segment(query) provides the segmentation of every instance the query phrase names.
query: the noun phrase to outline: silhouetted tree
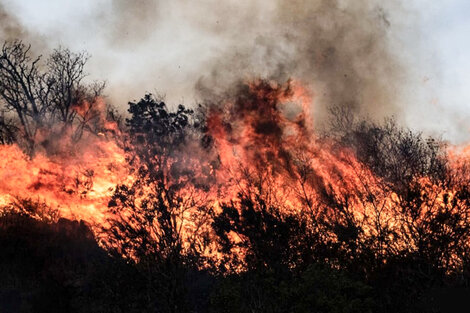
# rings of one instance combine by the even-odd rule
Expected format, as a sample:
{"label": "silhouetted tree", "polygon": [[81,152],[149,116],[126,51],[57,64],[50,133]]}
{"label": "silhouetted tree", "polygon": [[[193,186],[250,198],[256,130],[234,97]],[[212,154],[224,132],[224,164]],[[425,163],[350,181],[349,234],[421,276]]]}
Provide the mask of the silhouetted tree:
{"label": "silhouetted tree", "polygon": [[0,117],[0,144],[4,145],[7,144],[11,144],[16,141],[17,134],[18,130],[13,121],[9,118],[4,116],[4,112]]}
{"label": "silhouetted tree", "polygon": [[[326,205],[338,212],[347,212],[351,218],[332,218],[322,221],[338,240],[339,264],[363,275],[377,291],[385,312],[431,312],[434,308],[430,304],[432,290],[460,284],[465,280],[463,271],[468,254],[470,235],[468,176],[468,160],[449,160],[443,141],[424,137],[419,133],[400,127],[391,119],[383,125],[341,117],[336,121],[335,130],[339,144],[352,148],[358,158],[377,175],[377,179],[372,181],[359,176],[362,185],[358,191],[348,189],[343,196],[332,192],[324,194]],[[348,193],[360,199],[359,205],[348,200]],[[459,282],[450,282],[449,277],[460,277]],[[365,211],[369,207],[368,214],[358,212]]]}
{"label": "silhouetted tree", "polygon": [[[56,49],[50,56],[45,65],[41,64],[41,57],[32,57],[30,51],[31,47],[24,44],[20,41],[4,42],[0,56],[0,97],[4,110],[16,123],[17,134],[14,139],[23,144],[29,153],[34,153],[38,132],[42,129],[60,126],[62,133],[75,124],[73,136],[77,139],[81,136],[84,127],[94,118],[92,108],[96,99],[101,93],[104,87],[104,83],[85,84],[83,81],[86,75],[83,69],[89,57],[84,53],[73,53],[66,49]],[[9,129],[5,123],[1,123],[2,133],[7,133]]]}
{"label": "silhouetted tree", "polygon": [[[263,198],[258,195],[251,199],[241,194],[240,199],[230,203],[222,204],[222,211],[214,216],[213,227],[218,239],[222,255],[230,257],[224,261],[224,266],[229,266],[230,262],[234,262],[232,270],[237,270],[241,264],[244,269],[265,269],[281,272],[296,268],[300,268],[313,261],[312,246],[318,243],[316,235],[307,227],[306,220],[295,214],[283,212],[276,207],[268,206]],[[241,256],[242,260],[229,260],[236,255]]]}
{"label": "silhouetted tree", "polygon": [[382,125],[370,121],[354,119],[353,113],[343,109],[336,107],[331,109],[331,128],[340,143],[354,149],[358,158],[372,169],[374,173],[388,181],[397,193],[401,186],[405,187],[418,176],[425,176],[436,181],[444,178],[447,171],[446,143],[441,140],[429,137],[424,137],[421,133],[399,126],[394,119],[387,119]]}
{"label": "silhouetted tree", "polygon": [[119,185],[108,205],[114,217],[110,219],[111,228],[106,232],[111,234],[110,243],[111,247],[116,247],[119,253],[137,262],[139,268],[145,272],[149,286],[149,299],[156,299],[161,310],[167,312],[182,312],[188,310],[187,294],[189,271],[197,265],[200,255],[208,245],[209,215],[206,193],[214,182],[210,172],[207,150],[201,148],[200,141],[203,135],[200,131],[201,124],[194,112],[181,105],[173,112],[169,111],[165,103],[157,100],[148,94],[138,102],[130,102],[129,112],[131,116],[127,121],[129,141],[128,143],[129,163],[136,171],[132,173],[137,179],[130,185]]}

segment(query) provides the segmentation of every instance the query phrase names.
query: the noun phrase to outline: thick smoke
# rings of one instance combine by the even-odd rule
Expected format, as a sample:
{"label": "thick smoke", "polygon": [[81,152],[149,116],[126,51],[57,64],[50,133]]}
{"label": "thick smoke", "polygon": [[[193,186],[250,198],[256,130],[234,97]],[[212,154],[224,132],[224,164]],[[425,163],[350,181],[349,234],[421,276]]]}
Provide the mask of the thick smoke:
{"label": "thick smoke", "polygon": [[[397,106],[404,68],[390,45],[390,36],[399,20],[406,19],[397,1],[392,4],[377,0],[286,0],[266,1],[261,0],[197,1],[174,1],[140,0],[136,1],[110,0],[106,1],[85,1],[73,10],[73,19],[65,16],[44,28],[45,41],[53,48],[59,44],[75,50],[87,50],[92,56],[88,70],[93,78],[106,79],[108,83],[107,93],[114,105],[125,106],[128,100],[137,99],[147,92],[165,93],[170,103],[185,100],[187,105],[196,101],[212,101],[215,96],[229,92],[241,81],[257,78],[270,79],[283,83],[291,77],[309,85],[314,95],[314,114],[317,125],[325,122],[327,107],[338,106],[351,108],[356,112],[374,117],[380,117],[392,114],[399,115],[401,109]],[[6,22],[2,22],[2,33],[8,28],[9,38],[20,37],[28,41],[35,29],[29,27],[26,33],[14,19],[7,16]]]}
{"label": "thick smoke", "polygon": [[107,15],[107,20],[110,26],[106,29],[109,31],[108,36],[108,40],[112,46],[121,46],[125,45],[131,47],[141,42],[149,39],[157,26],[160,18],[159,13],[159,1],[149,0],[136,0],[132,1],[122,0],[112,0],[111,5],[110,14]]}
{"label": "thick smoke", "polygon": [[0,46],[6,41],[10,41],[21,40],[28,44],[32,45],[32,54],[38,56],[47,52],[49,48],[45,39],[43,35],[33,32],[24,26],[17,17],[7,10],[0,0]]}
{"label": "thick smoke", "polygon": [[389,33],[394,24],[386,12],[398,10],[398,6],[382,7],[378,1],[361,0],[357,1],[323,0],[310,1],[306,0],[279,0],[273,8],[266,8],[270,13],[263,19],[243,21],[233,30],[234,39],[233,46],[217,58],[210,76],[204,76],[197,85],[205,98],[214,91],[216,86],[223,90],[237,79],[245,79],[251,76],[260,76],[282,82],[290,78],[299,79],[308,84],[315,93],[315,116],[318,122],[322,122],[326,116],[327,108],[334,106],[346,107],[355,112],[373,117],[380,117],[392,114],[398,115],[397,92],[401,88],[399,77],[403,70],[398,58],[389,45]]}
{"label": "thick smoke", "polygon": [[4,6],[0,2],[0,40],[4,41],[7,40],[11,40],[20,38],[24,38],[26,36],[26,32],[16,18],[12,16],[5,10]]}
{"label": "thick smoke", "polygon": [[297,0],[296,3],[285,1],[280,4],[279,11],[279,19],[291,28],[284,33],[288,44],[296,47],[293,73],[317,85],[320,92],[318,96],[328,105],[348,106],[361,112],[375,116],[380,115],[397,114],[397,109],[394,97],[396,96],[400,66],[394,51],[389,47],[387,32],[392,25],[384,8],[372,1],[360,0],[353,1],[323,0],[313,2],[305,0]]}

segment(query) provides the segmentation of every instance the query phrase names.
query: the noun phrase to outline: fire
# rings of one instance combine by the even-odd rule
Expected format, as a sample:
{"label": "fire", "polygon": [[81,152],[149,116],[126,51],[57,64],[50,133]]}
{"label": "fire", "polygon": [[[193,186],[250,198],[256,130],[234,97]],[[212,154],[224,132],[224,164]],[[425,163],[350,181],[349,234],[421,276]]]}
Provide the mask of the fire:
{"label": "fire", "polygon": [[[257,80],[240,86],[236,94],[221,102],[208,104],[205,112],[206,134],[213,142],[210,148],[202,148],[199,142],[194,141],[158,160],[159,155],[138,155],[139,151],[154,153],[144,144],[143,149],[125,149],[126,136],[120,133],[116,125],[103,117],[104,104],[91,106],[86,102],[74,108],[81,117],[96,116],[103,129],[115,135],[109,136],[102,132],[85,136],[78,142],[72,142],[67,132],[58,142],[60,147],[52,153],[46,149],[39,150],[30,158],[16,144],[0,146],[0,157],[3,161],[0,165],[0,205],[8,208],[19,199],[33,199],[58,210],[61,216],[89,222],[99,231],[118,213],[111,208],[129,200],[117,197],[116,192],[133,189],[133,201],[129,208],[120,212],[120,223],[127,223],[132,227],[151,227],[150,236],[163,236],[157,221],[163,218],[157,214],[151,219],[146,211],[152,197],[162,197],[160,204],[170,208],[168,221],[177,231],[183,250],[193,248],[195,243],[202,246],[202,253],[216,259],[222,258],[211,238],[211,218],[220,213],[224,205],[229,204],[241,210],[240,198],[262,201],[270,208],[277,208],[279,215],[293,214],[309,222],[313,231],[320,231],[333,242],[341,243],[342,239],[333,229],[350,227],[358,250],[364,242],[374,242],[377,256],[417,249],[416,227],[432,227],[432,219],[468,207],[468,201],[461,196],[461,189],[469,179],[466,169],[469,148],[449,150],[449,183],[445,185],[425,175],[408,182],[409,191],[401,192],[358,158],[354,150],[315,132],[312,122],[313,95],[298,81],[289,81],[283,84],[262,80]],[[235,243],[245,240],[238,234],[232,232],[227,236]],[[235,246],[231,253],[243,258],[244,250]],[[212,214],[202,212],[202,207],[213,209]],[[455,223],[469,223],[465,218]],[[326,221],[330,222],[331,228],[324,227]],[[124,244],[122,239],[112,244]],[[147,176],[139,177],[143,170]],[[50,135],[45,131],[42,138]]]}
{"label": "fire", "polygon": [[48,155],[44,152],[40,152],[31,158],[24,153],[17,145],[0,146],[0,156],[3,161],[0,167],[0,202],[4,207],[14,203],[16,198],[21,199],[25,198],[44,203],[49,206],[58,210],[61,216],[72,219],[83,220],[93,223],[102,223],[106,220],[104,215],[109,199],[113,192],[114,188],[117,184],[129,179],[127,171],[124,153],[115,142],[100,138],[96,138],[90,142],[80,144],[71,151],[57,155]]}
{"label": "fire", "polygon": [[249,85],[248,95],[235,100],[236,103],[227,103],[223,110],[229,114],[212,111],[208,119],[208,128],[215,139],[223,167],[234,177],[239,189],[235,185],[232,190],[239,192],[245,190],[247,182],[258,183],[257,188],[261,191],[269,192],[276,205],[283,205],[287,207],[300,209],[306,205],[313,206],[313,202],[319,201],[317,193],[324,187],[338,194],[342,191],[357,189],[365,177],[371,180],[375,179],[372,173],[359,163],[351,150],[337,146],[330,140],[319,138],[314,131],[311,116],[308,110],[313,102],[307,91],[296,82],[288,82],[285,86],[274,83],[260,82]]}
{"label": "fire", "polygon": [[[465,194],[468,181],[468,149],[448,148],[449,160],[447,178],[437,181],[430,176],[415,175],[410,182],[398,182],[407,186],[403,190],[375,173],[366,163],[360,161],[352,149],[339,144],[334,139],[318,137],[311,124],[311,116],[308,110],[313,102],[308,93],[294,81],[283,85],[271,82],[259,81],[248,85],[225,104],[214,108],[209,116],[209,129],[215,139],[223,168],[221,176],[232,178],[231,182],[223,182],[229,185],[229,199],[234,199],[239,194],[256,202],[259,198],[269,207],[278,208],[281,215],[294,214],[305,220],[325,237],[339,245],[343,239],[335,227],[339,227],[352,234],[357,250],[374,244],[376,257],[385,260],[387,255],[408,254],[421,249],[423,232],[432,233],[434,227],[444,227],[440,234],[444,236],[454,226],[441,224],[450,222],[444,219],[449,215],[458,216],[458,225],[468,225],[468,198]],[[244,241],[238,234],[230,233],[229,237],[235,243]],[[443,264],[447,269],[459,267],[455,258],[452,265]],[[243,254],[235,244],[231,254]],[[436,256],[444,262],[450,262],[445,256]]]}

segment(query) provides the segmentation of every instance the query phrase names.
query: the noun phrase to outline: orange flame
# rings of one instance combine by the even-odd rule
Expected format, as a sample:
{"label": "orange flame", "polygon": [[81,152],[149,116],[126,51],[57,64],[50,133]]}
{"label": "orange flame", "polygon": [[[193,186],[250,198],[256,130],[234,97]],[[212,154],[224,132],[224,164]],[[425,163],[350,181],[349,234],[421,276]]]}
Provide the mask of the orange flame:
{"label": "orange flame", "polygon": [[[246,86],[235,96],[224,102],[210,106],[206,117],[208,131],[214,140],[221,166],[216,172],[217,182],[213,189],[202,191],[196,188],[187,187],[180,195],[197,210],[196,199],[203,199],[217,210],[220,204],[234,200],[240,192],[248,197],[261,196],[269,205],[280,208],[283,212],[304,215],[311,219],[325,218],[333,220],[352,219],[365,230],[358,240],[372,236],[393,242],[393,248],[397,250],[413,248],[416,243],[405,235],[395,241],[396,234],[413,233],[411,227],[398,212],[404,208],[403,199],[370,169],[356,158],[354,152],[316,134],[313,129],[311,111],[313,96],[298,81],[290,81],[284,85],[265,81],[254,81]],[[31,159],[16,145],[0,146],[0,206],[9,206],[17,198],[29,198],[43,202],[59,210],[61,215],[73,219],[81,219],[97,225],[106,223],[109,202],[117,184],[130,184],[135,180],[126,158],[126,154],[115,137],[109,139],[102,135],[89,136],[73,146],[64,138],[65,151],[50,155],[45,151],[40,151]],[[419,209],[420,219],[429,218],[429,214],[446,210],[455,195],[454,191],[435,184],[427,177],[421,177],[415,180],[423,194]],[[470,148],[466,147],[462,149],[453,148],[449,152],[451,167],[461,174],[470,153]],[[188,210],[178,217],[187,239],[201,226],[190,221],[196,210]],[[92,108],[86,103],[76,108],[79,115],[85,117]],[[118,133],[116,125],[101,118],[104,129]],[[101,116],[104,105],[101,101],[94,109],[96,115]],[[195,150],[188,146],[188,154]],[[240,240],[233,233],[232,240]]]}
{"label": "orange flame", "polygon": [[8,205],[17,198],[30,198],[44,203],[59,210],[61,216],[68,218],[88,221],[94,223],[104,223],[104,214],[107,204],[116,184],[131,179],[128,175],[124,153],[115,142],[100,138],[96,138],[90,142],[79,144],[73,153],[49,156],[43,152],[37,154],[32,158],[24,154],[17,145],[5,146],[0,146],[0,157],[3,161],[0,165],[0,205]]}

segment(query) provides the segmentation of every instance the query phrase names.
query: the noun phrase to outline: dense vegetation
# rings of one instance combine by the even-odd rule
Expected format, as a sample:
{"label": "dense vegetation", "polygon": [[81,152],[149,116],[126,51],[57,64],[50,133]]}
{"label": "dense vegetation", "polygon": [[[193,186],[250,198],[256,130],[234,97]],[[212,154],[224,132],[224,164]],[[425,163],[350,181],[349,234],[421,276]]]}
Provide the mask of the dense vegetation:
{"label": "dense vegetation", "polygon": [[[401,220],[400,228],[391,228],[378,218],[373,232],[354,216],[349,197],[340,197],[333,189],[323,188],[317,216],[313,217],[312,211],[287,212],[270,201],[260,185],[247,183],[235,198],[222,202],[218,212],[205,199],[194,197],[189,201],[181,195],[189,191],[206,193],[217,183],[214,171],[204,170],[209,166],[216,171],[221,166],[207,120],[209,108],[188,109],[181,105],[174,110],[150,95],[129,104],[129,115],[123,124],[111,109],[103,116],[93,110],[93,101],[101,92],[104,84],[82,84],[86,55],[63,50],[54,51],[45,68],[38,67],[39,61],[28,57],[28,48],[21,43],[6,43],[0,58],[0,94],[6,114],[0,119],[0,138],[3,145],[18,143],[30,155],[51,144],[37,138],[46,124],[55,132],[69,132],[74,140],[101,132],[100,118],[120,124],[127,160],[137,178],[132,185],[118,185],[108,205],[111,218],[96,233],[85,223],[59,218],[53,209],[29,199],[20,199],[0,214],[0,312],[374,312],[454,312],[459,304],[467,301],[470,290],[469,252],[470,232],[470,194],[465,168],[452,169],[443,143],[402,128],[392,121],[381,124],[355,120],[336,110],[332,131],[326,136],[339,149],[348,149],[381,180],[381,191],[394,193],[394,212]],[[197,230],[189,238],[181,229],[179,222],[189,210]],[[438,197],[419,181],[423,176],[441,190],[442,203],[436,207],[428,205]],[[273,136],[279,132],[273,120],[263,121],[263,127],[256,128],[260,134]],[[379,195],[356,194],[365,203],[375,205]],[[221,258],[213,260],[205,253],[214,242]],[[268,90],[262,96],[268,104],[274,90]],[[248,92],[243,94],[243,101],[258,97]],[[291,156],[282,148],[282,155],[287,161]],[[101,234],[108,239],[98,244]],[[305,169],[297,163],[290,168]],[[249,173],[245,179],[249,182],[254,173]],[[243,239],[235,242],[230,234]],[[306,207],[314,207],[305,199]]]}

